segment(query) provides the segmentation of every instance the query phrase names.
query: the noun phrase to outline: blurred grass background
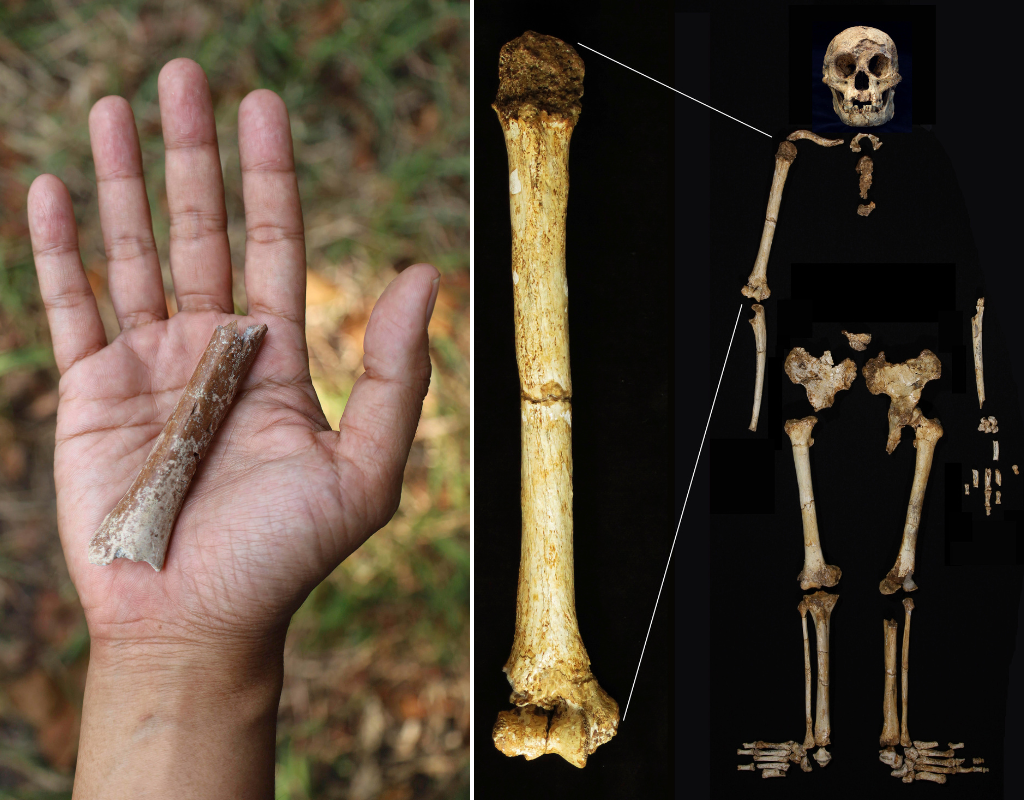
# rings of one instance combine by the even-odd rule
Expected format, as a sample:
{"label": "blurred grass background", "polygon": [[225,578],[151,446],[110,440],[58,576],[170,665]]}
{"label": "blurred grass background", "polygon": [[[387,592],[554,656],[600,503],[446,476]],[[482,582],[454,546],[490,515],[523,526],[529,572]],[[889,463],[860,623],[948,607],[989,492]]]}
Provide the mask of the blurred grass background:
{"label": "blurred grass background", "polygon": [[166,258],[168,236],[156,78],[165,61],[184,55],[200,62],[209,78],[217,116],[235,270],[236,305],[243,310],[244,223],[236,135],[237,106],[247,92],[263,86],[281,94],[290,111],[307,236],[309,346],[314,384],[328,418],[336,425],[361,365],[363,332],[375,299],[399,270],[426,259],[442,270],[443,279],[430,330],[433,377],[406,474],[401,507],[394,519],[311,594],[290,627],[278,728],[277,798],[468,798],[469,754],[469,545],[468,474],[469,342],[469,4],[452,0],[345,0],[338,2],[135,0],[114,3],[65,0],[13,0],[0,6],[0,798],[70,798],[89,642],[82,613],[65,567],[56,531],[52,462],[57,383],[45,317],[37,287],[25,215],[26,188],[40,172],[54,172],[69,186],[79,222],[81,252],[111,340],[118,330],[105,285],[105,263],[87,125],[90,106],[107,93],[128,98],[136,115],[169,308],[175,310]]}

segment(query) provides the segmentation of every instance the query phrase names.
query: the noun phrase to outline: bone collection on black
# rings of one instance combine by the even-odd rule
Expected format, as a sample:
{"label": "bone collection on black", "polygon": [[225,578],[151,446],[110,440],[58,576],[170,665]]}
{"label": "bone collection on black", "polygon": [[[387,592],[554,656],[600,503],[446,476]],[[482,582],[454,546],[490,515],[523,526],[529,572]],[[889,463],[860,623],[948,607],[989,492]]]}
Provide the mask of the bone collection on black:
{"label": "bone collection on black", "polygon": [[[839,596],[823,590],[837,585],[842,575],[840,567],[826,563],[815,507],[810,456],[817,416],[786,420],[784,428],[791,441],[798,486],[804,545],[804,565],[796,578],[805,594],[797,606],[801,621],[804,650],[804,701],[805,733],[802,741],[745,742],[736,754],[751,757],[750,763],[737,764],[737,770],[760,773],[763,778],[785,777],[793,764],[805,772],[813,772],[812,759],[822,768],[830,762],[829,657],[831,617]],[[904,426],[914,429],[915,469],[900,548],[893,566],[878,585],[882,595],[915,591],[916,550],[924,500],[935,449],[945,432],[939,420],[927,418],[917,406],[927,383],[942,376],[940,359],[928,349],[902,363],[889,363],[881,350],[860,371],[871,395],[889,395],[888,432],[884,447],[890,455],[898,446]],[[905,596],[901,670],[897,672],[898,620],[883,620],[884,644],[883,719],[880,758],[902,782],[924,781],[944,784],[950,774],[988,771],[982,758],[973,758],[971,767],[955,755],[964,743],[949,743],[948,749],[939,751],[937,742],[910,739],[908,715],[911,614],[916,602]],[[834,110],[845,124],[857,127],[880,126],[893,118],[895,87],[900,81],[895,44],[883,31],[858,26],[841,32],[828,47],[822,77],[832,93]],[[806,139],[828,148],[843,143],[842,139],[828,140],[806,131],[795,131],[778,148],[763,232],[755,265],[741,293],[755,301],[753,325],[757,359],[753,412],[749,429],[756,432],[761,402],[767,339],[763,303],[769,296],[767,268],[786,178],[797,153],[793,142]],[[789,352],[784,368],[792,383],[803,386],[814,412],[830,409],[838,393],[851,388],[859,371],[851,358],[837,363],[828,349],[818,357],[797,346]],[[971,324],[979,408],[985,401],[981,347],[981,319],[985,301],[980,298]],[[874,166],[871,158],[863,154],[856,165],[861,199],[867,200]],[[873,341],[870,334],[842,331],[852,349],[863,353]],[[853,153],[861,153],[861,140],[867,138],[876,152],[883,142],[874,134],[858,133],[849,144]],[[983,469],[986,516],[991,513],[993,468]],[[995,433],[998,429],[995,417],[982,418],[978,432]],[[807,618],[809,612],[813,622],[817,657],[812,660]],[[854,78],[862,71],[869,77],[869,90],[856,90]],[[812,716],[812,661],[816,666],[815,710]],[[876,206],[873,202],[857,210],[866,217]],[[999,461],[998,442],[993,441],[993,461]],[[973,470],[973,486],[979,487],[979,470]],[[995,469],[996,486],[1002,486],[1002,474]]]}

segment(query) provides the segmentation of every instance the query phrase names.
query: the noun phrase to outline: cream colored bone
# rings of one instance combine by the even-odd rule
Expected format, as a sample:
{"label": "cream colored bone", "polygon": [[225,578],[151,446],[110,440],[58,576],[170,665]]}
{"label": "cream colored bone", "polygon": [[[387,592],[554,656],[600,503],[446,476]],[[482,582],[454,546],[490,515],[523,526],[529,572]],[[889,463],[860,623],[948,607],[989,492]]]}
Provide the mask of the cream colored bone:
{"label": "cream colored bone", "polygon": [[899,744],[900,738],[896,704],[896,653],[897,631],[898,624],[896,620],[883,620],[884,642],[884,682],[883,705],[883,727],[879,742],[884,747],[891,747]]}
{"label": "cream colored bone", "polygon": [[998,420],[993,416],[989,416],[987,417],[982,417],[978,429],[978,431],[985,433],[994,433],[998,432]]}
{"label": "cream colored bone", "polygon": [[515,341],[521,392],[522,543],[514,642],[504,669],[511,686],[514,710],[500,712],[492,732],[496,747],[507,755],[531,758],[555,752],[577,767],[584,767],[587,757],[616,734],[619,716],[618,704],[598,685],[578,629],[573,580],[571,409],[565,245],[569,144],[580,110],[584,64],[572,47],[554,38],[529,32],[502,47],[499,68],[499,93],[494,105],[505,137],[511,181],[509,198],[512,227],[512,270],[515,319]]}
{"label": "cream colored bone", "polygon": [[806,616],[808,609],[806,601],[802,600],[797,606],[801,616],[804,648],[805,696],[805,735],[802,747],[806,752],[814,747],[815,743],[813,729],[813,721],[811,709],[811,669],[809,639]]}
{"label": "cream colored bone", "polygon": [[992,461],[999,461],[999,443],[997,440],[993,440],[993,454]]}
{"label": "cream colored bone", "polygon": [[856,171],[859,176],[859,185],[860,197],[865,200],[872,184],[873,160],[868,156],[864,155],[859,160],[856,166]]}
{"label": "cream colored bone", "polygon": [[914,601],[910,598],[904,598],[903,603],[905,610],[905,623],[902,647],[902,670],[901,703],[900,744],[904,747],[912,746],[912,741],[909,736],[908,729],[908,704],[909,682],[909,653],[910,637],[911,615],[914,608]]}
{"label": "cream colored bone", "polygon": [[968,484],[964,484],[965,491],[965,495],[969,495],[969,491],[970,485]]}
{"label": "cream colored bone", "polygon": [[938,419],[929,419],[923,416],[919,409],[915,409],[914,420],[910,423],[915,430],[916,464],[910,499],[908,507],[900,550],[894,566],[880,584],[880,591],[884,594],[891,594],[901,588],[908,592],[916,590],[917,586],[912,578],[915,567],[916,547],[922,508],[936,443],[943,434],[943,429]]}
{"label": "cream colored bone", "polygon": [[1002,481],[1001,480],[1001,472],[997,467],[994,471],[995,481],[997,486],[1001,486]]}
{"label": "cream colored bone", "polygon": [[979,488],[979,470],[975,469],[972,469],[973,488]]}
{"label": "cream colored bone", "polygon": [[816,411],[833,406],[836,393],[850,388],[857,375],[856,364],[850,359],[846,359],[838,365],[834,364],[830,350],[826,350],[820,359],[809,354],[804,348],[796,347],[788,354],[784,366],[786,374],[794,384],[803,385],[812,408]]}
{"label": "cream colored bone", "polygon": [[814,443],[811,432],[818,419],[814,415],[797,420],[788,420],[785,425],[785,430],[791,441],[798,483],[803,532],[804,550],[804,566],[798,576],[801,588],[805,590],[813,588],[835,586],[841,576],[841,570],[837,567],[826,564],[822,554],[816,516],[809,460],[809,449]]}
{"label": "cream colored bone", "polygon": [[766,332],[764,307],[756,303],[752,307],[755,317],[749,321],[754,331],[756,354],[756,374],[752,415],[749,430],[756,432],[762,396],[766,354]]}
{"label": "cream colored bone", "polygon": [[741,290],[743,295],[761,302],[770,296],[770,290],[768,286],[766,276],[768,260],[777,223],[783,190],[788,171],[797,154],[796,146],[790,142],[784,141],[779,144],[775,159],[775,169],[771,186],[764,227],[758,253],[753,270],[748,277],[747,283]]}
{"label": "cream colored bone", "polygon": [[787,141],[808,140],[820,146],[828,147],[832,147],[843,144],[844,139],[828,139],[810,131],[806,130],[797,130],[787,136]]}
{"label": "cream colored bone", "polygon": [[[825,745],[830,744],[829,688],[829,642],[831,614],[839,596],[819,591],[811,595],[805,595],[803,599],[806,603],[815,625],[817,652],[817,684],[815,730],[815,743],[820,749],[814,758],[824,765],[818,757]],[[826,752],[822,757],[826,764],[830,758]]]}
{"label": "cream colored bone", "polygon": [[831,761],[831,755],[825,747],[819,747],[812,758],[823,768]]}
{"label": "cream colored bone", "polygon": [[856,153],[862,152],[861,151],[860,139],[868,137],[872,145],[872,149],[876,151],[882,146],[883,142],[875,135],[862,132],[855,135],[851,141],[850,146],[851,150]]}
{"label": "cream colored bone", "polygon": [[902,427],[910,424],[923,389],[927,382],[941,377],[941,361],[929,350],[923,350],[918,357],[902,363],[887,364],[884,351],[866,363],[862,370],[869,391],[874,395],[887,394],[891,399],[888,415],[889,429],[886,450],[891,454],[900,442]]}
{"label": "cream colored bone", "polygon": [[992,472],[991,468],[986,468],[984,475],[984,485],[985,507],[986,516],[991,515],[991,496],[992,492],[991,483]]}
{"label": "cream colored bone", "polygon": [[995,505],[1001,505],[1001,491],[996,490],[995,495]]}
{"label": "cream colored bone", "polygon": [[866,217],[870,215],[872,211],[877,207],[874,201],[872,201],[867,204],[862,204],[858,205],[857,210],[857,214],[860,216]]}
{"label": "cream colored bone", "polygon": [[856,351],[861,352],[865,351],[868,344],[870,344],[872,338],[871,334],[865,333],[856,334],[843,330],[841,332],[847,339],[851,348]]}
{"label": "cream colored bone", "polygon": [[985,400],[984,373],[982,347],[982,327],[984,308],[984,298],[979,298],[976,307],[977,314],[972,318],[972,338],[977,390],[979,402],[979,408],[982,408]]}

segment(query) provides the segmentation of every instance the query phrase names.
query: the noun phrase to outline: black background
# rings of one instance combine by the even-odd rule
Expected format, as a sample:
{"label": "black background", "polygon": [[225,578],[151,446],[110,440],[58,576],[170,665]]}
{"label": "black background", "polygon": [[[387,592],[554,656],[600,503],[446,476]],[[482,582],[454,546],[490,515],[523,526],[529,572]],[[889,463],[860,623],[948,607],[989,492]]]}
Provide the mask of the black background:
{"label": "black background", "polygon": [[[672,387],[674,305],[673,146],[674,105],[666,90],[578,46],[586,67],[582,113],[571,143],[567,246],[573,403],[575,586],[579,627],[597,678],[624,711],[674,534]],[[512,645],[520,545],[519,394],[514,348],[506,153],[500,127],[490,105],[496,93],[498,50],[528,29],[589,45],[627,64],[645,64],[652,73],[670,78],[673,72],[673,13],[667,8],[661,13],[625,14],[622,4],[605,3],[567,14],[552,4],[478,5],[475,14],[475,240],[474,295],[475,719],[475,783],[478,797],[519,797],[527,784],[552,797],[671,797],[674,745],[673,576],[670,572],[628,713],[613,741],[598,748],[581,771],[553,754],[532,762],[504,756],[494,748],[490,733],[498,711],[509,708],[509,684],[501,670]]]}
{"label": "black background", "polygon": [[[741,53],[757,53],[759,72],[782,76],[791,62],[806,64],[806,52],[793,53],[787,6],[716,6],[712,19],[712,104],[773,135],[771,140],[718,115],[711,116],[711,387],[716,382],[741,300],[744,309],[709,431],[712,477],[710,691],[716,702],[710,721],[711,781],[714,796],[791,795],[795,779],[806,793],[898,795],[907,791],[877,760],[882,681],[881,619],[903,619],[902,593],[884,598],[876,587],[896,558],[915,464],[911,432],[891,456],[884,452],[888,398],[869,395],[861,376],[833,407],[819,412],[810,462],[826,560],[843,568],[832,632],[832,765],[768,783],[735,769],[742,740],[803,738],[803,678],[796,575],[803,563],[796,481],[784,419],[812,414],[802,387],[791,385],[781,363],[793,345],[862,363],[883,348],[890,361],[903,361],[929,346],[943,362],[943,378],[926,386],[920,408],[943,423],[946,433],[936,450],[918,546],[911,657],[910,730],[912,737],[966,741],[965,756],[984,756],[992,774],[952,776],[943,792],[957,796],[1004,796],[1021,796],[1020,780],[1005,773],[1020,758],[1020,642],[1004,742],[1008,673],[1018,631],[1021,569],[1015,563],[1022,479],[1009,466],[1024,461],[1018,394],[1022,370],[1018,336],[1008,341],[1022,287],[1015,226],[1007,220],[1020,163],[1008,148],[973,146],[981,118],[962,113],[963,97],[972,97],[980,110],[996,108],[998,88],[954,67],[966,41],[985,41],[991,71],[1009,69],[1010,43],[982,7],[941,4],[936,20],[938,63],[935,127],[885,135],[875,160],[872,217],[858,218],[856,155],[845,144],[830,150],[802,141],[788,177],[768,269],[768,365],[759,432],[748,433],[755,361],[748,300],[739,293],[757,253],[778,140],[811,119],[790,116],[791,103],[777,92],[754,92]],[[1000,464],[991,464],[991,436],[976,432],[979,417],[969,345],[975,297],[985,295],[986,413],[999,417]],[[1003,503],[985,520],[980,490],[962,496],[971,467],[1001,466]],[[863,355],[849,349],[839,329],[870,332],[877,338]],[[869,26],[875,8],[846,6]],[[761,476],[761,492],[749,497],[751,473]],[[680,407],[677,426],[691,415]]]}

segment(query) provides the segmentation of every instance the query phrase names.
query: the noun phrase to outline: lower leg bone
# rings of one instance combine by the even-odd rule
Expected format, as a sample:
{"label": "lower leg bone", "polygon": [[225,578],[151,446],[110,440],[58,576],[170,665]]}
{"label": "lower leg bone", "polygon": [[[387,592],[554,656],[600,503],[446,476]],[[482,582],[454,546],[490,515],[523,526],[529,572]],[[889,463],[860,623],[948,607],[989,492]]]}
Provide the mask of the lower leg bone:
{"label": "lower leg bone", "polygon": [[805,560],[803,569],[798,576],[801,588],[805,590],[813,588],[835,586],[841,576],[841,569],[825,563],[821,550],[819,533],[817,526],[808,452],[813,443],[811,432],[817,421],[816,417],[810,416],[799,420],[788,420],[785,425],[785,430],[791,440],[798,482],[804,541]]}
{"label": "lower leg bone", "polygon": [[884,634],[884,657],[885,673],[883,703],[883,728],[879,742],[884,747],[894,746],[900,742],[899,727],[896,706],[896,652],[897,630],[898,624],[896,620],[884,620],[883,624]]}
{"label": "lower leg bone", "polygon": [[817,651],[817,671],[818,675],[815,729],[815,744],[822,748],[830,743],[829,690],[829,648],[830,616],[839,596],[820,591],[811,595],[803,596],[815,624]]}
{"label": "lower leg bone", "polygon": [[900,744],[904,747],[912,746],[912,741],[909,736],[908,729],[908,693],[909,649],[909,634],[911,622],[911,614],[914,607],[914,601],[910,598],[904,598],[903,603],[905,610],[905,622],[902,653],[902,676],[901,699],[902,707]]}
{"label": "lower leg bone", "polygon": [[752,306],[755,317],[749,321],[753,328],[755,338],[756,356],[756,374],[752,418],[748,429],[756,432],[761,402],[765,367],[766,351],[766,330],[764,308],[759,303]]}
{"label": "lower leg bone", "polygon": [[917,408],[911,425],[915,428],[916,465],[912,488],[899,555],[894,566],[880,584],[880,591],[884,594],[891,594],[901,588],[908,592],[916,590],[917,586],[912,577],[915,568],[916,544],[923,503],[936,443],[943,434],[942,426],[937,419],[927,419],[920,412]]}
{"label": "lower leg bone", "polygon": [[806,601],[801,601],[797,607],[801,615],[804,646],[805,694],[805,736],[803,744],[805,751],[813,748],[815,744],[811,706],[811,668],[809,642],[806,616],[808,608]]}

